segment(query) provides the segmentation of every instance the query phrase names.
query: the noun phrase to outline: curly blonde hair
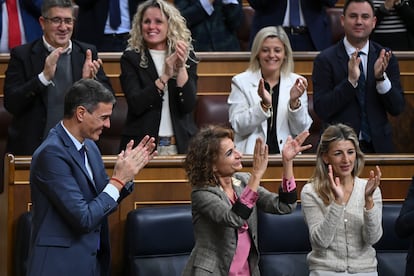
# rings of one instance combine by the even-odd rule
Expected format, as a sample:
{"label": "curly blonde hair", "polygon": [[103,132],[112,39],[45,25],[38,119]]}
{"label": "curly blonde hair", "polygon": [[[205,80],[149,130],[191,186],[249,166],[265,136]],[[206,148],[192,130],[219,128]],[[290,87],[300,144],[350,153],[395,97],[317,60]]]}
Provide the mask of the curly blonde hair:
{"label": "curly blonde hair", "polygon": [[147,0],[139,5],[133,19],[132,26],[130,33],[130,37],[128,40],[128,45],[127,50],[133,50],[141,54],[140,66],[144,68],[148,68],[148,59],[145,54],[146,44],[143,38],[141,26],[144,14],[148,8],[159,8],[161,12],[167,19],[168,24],[167,39],[167,48],[166,57],[173,53],[179,40],[186,42],[189,48],[188,51],[189,55],[193,50],[191,32],[187,27],[185,18],[180,13],[176,7],[168,2],[163,0]]}

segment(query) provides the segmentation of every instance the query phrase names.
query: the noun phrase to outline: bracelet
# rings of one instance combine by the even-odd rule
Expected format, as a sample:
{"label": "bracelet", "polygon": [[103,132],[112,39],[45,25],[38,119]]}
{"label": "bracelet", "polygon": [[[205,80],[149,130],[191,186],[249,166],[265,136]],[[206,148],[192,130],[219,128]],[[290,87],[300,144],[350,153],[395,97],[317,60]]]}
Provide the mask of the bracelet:
{"label": "bracelet", "polygon": [[297,104],[295,106],[291,107],[292,110],[296,110],[297,109],[301,106],[301,102],[299,98],[297,101]]}
{"label": "bracelet", "polygon": [[163,81],[161,77],[159,77],[159,80],[165,88],[166,85],[166,82]]}
{"label": "bracelet", "polygon": [[120,179],[113,177],[111,177],[110,180],[112,180],[116,182],[122,186],[122,187],[125,186],[125,182],[124,184]]}
{"label": "bracelet", "polygon": [[261,107],[268,110],[268,109],[272,108],[272,104],[264,104],[262,100],[260,103]]}

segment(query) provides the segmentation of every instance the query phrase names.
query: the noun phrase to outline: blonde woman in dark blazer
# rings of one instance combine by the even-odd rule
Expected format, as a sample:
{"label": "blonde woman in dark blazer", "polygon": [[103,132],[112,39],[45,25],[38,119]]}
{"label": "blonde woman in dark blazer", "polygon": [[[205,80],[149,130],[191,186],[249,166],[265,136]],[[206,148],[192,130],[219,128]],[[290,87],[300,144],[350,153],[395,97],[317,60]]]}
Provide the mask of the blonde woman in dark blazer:
{"label": "blonde woman in dark blazer", "polygon": [[284,170],[283,181],[278,194],[272,193],[260,186],[260,181],[267,167],[268,159],[268,147],[260,137],[256,141],[253,158],[253,168],[251,173],[241,173],[242,165],[241,161],[242,155],[235,147],[233,140],[233,130],[217,126],[212,126],[203,129],[195,135],[191,141],[185,162],[185,167],[190,183],[193,187],[191,197],[195,244],[183,273],[184,276],[211,275],[260,275],[258,266],[259,256],[257,237],[257,210],[278,214],[289,214],[295,209],[297,196],[295,181],[293,177],[293,157],[299,152],[307,149],[311,146],[300,146],[309,134],[307,131],[300,134],[294,139],[289,137],[282,152],[282,157]]}

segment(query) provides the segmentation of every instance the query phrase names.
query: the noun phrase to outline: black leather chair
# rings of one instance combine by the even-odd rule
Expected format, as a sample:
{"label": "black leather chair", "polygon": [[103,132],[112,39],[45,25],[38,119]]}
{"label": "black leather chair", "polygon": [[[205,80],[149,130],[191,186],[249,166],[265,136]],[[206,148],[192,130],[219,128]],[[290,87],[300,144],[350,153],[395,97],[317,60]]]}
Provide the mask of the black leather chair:
{"label": "black leather chair", "polygon": [[126,275],[137,276],[162,275],[172,276],[181,274],[186,263],[189,255],[194,245],[194,240],[192,224],[191,209],[190,205],[179,205],[175,206],[140,208],[132,211],[128,214],[126,224],[125,248],[127,264],[126,265]]}

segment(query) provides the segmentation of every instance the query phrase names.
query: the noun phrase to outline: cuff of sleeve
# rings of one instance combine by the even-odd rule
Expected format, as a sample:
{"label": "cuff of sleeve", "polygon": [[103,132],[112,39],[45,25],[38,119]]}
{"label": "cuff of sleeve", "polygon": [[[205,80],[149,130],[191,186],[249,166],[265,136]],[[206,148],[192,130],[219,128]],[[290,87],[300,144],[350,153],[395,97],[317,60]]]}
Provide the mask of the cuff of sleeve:
{"label": "cuff of sleeve", "polygon": [[222,3],[225,5],[229,4],[233,4],[238,5],[239,4],[237,0],[222,0]]}
{"label": "cuff of sleeve", "polygon": [[54,85],[53,81],[50,81],[46,80],[46,79],[43,72],[41,72],[38,76],[39,79],[41,83],[45,86],[49,86],[50,84]]}
{"label": "cuff of sleeve", "polygon": [[249,208],[253,208],[253,207],[258,199],[259,198],[258,193],[252,190],[248,187],[246,187],[240,197],[240,202],[245,205]]}
{"label": "cuff of sleeve", "polygon": [[113,184],[109,183],[107,184],[103,191],[104,192],[108,194],[108,195],[114,199],[114,201],[116,201],[118,200],[120,196],[120,192],[118,190]]}
{"label": "cuff of sleeve", "polygon": [[294,176],[293,175],[290,179],[286,179],[284,175],[283,177],[282,184],[282,188],[283,192],[291,192],[296,189],[296,184]]}
{"label": "cuff of sleeve", "polygon": [[294,191],[290,192],[283,192],[282,188],[279,188],[279,198],[281,202],[288,204],[292,204],[296,202],[297,201],[297,197],[296,188]]}
{"label": "cuff of sleeve", "polygon": [[247,219],[248,219],[253,209],[252,208],[248,208],[247,206],[240,202],[240,200],[237,200],[233,206],[231,210],[242,218],[246,220]]}

